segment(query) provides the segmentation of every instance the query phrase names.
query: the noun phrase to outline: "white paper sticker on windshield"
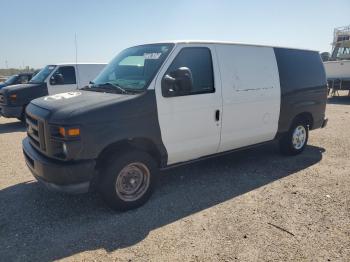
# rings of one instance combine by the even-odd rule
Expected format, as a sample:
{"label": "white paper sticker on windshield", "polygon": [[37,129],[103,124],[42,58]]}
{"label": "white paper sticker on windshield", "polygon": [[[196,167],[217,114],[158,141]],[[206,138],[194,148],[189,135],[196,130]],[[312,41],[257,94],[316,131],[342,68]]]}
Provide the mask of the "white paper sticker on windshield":
{"label": "white paper sticker on windshield", "polygon": [[162,53],[144,53],[144,58],[147,59],[159,59],[159,57],[160,57]]}

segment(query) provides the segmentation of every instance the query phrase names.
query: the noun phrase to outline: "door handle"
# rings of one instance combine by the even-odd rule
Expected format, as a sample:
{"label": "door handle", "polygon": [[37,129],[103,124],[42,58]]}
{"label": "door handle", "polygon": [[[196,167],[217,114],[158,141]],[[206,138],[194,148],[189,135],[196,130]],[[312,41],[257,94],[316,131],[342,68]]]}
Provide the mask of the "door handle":
{"label": "door handle", "polygon": [[216,110],[215,113],[215,120],[218,121],[220,120],[220,110]]}

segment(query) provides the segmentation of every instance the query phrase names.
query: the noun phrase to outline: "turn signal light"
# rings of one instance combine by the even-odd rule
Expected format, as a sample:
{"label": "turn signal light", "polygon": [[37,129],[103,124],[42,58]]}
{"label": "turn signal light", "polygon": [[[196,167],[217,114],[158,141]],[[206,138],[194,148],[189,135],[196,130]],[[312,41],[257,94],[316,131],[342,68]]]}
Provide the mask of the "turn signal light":
{"label": "turn signal light", "polygon": [[15,94],[11,94],[10,97],[11,102],[12,101],[16,101],[17,97],[17,95]]}
{"label": "turn signal light", "polygon": [[65,129],[63,127],[59,127],[59,134],[63,137],[65,137]]}
{"label": "turn signal light", "polygon": [[59,134],[63,137],[75,137],[80,136],[80,129],[78,128],[69,128],[65,129],[64,127],[59,127]]}

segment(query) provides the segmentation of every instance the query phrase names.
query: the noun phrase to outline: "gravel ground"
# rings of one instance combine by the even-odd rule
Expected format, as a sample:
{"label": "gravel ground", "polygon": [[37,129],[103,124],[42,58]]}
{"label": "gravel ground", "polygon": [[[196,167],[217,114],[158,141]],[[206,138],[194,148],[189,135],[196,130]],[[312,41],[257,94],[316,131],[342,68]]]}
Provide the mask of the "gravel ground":
{"label": "gravel ground", "polygon": [[0,118],[0,261],[42,261],[62,259],[69,261],[93,260],[134,261],[280,261],[292,260],[317,261],[350,261],[350,97],[330,99],[327,109],[329,120],[327,128],[311,132],[309,144],[304,153],[295,157],[284,157],[279,155],[274,144],[249,150],[163,172],[159,189],[144,207],[124,213],[116,213],[108,209],[97,194],[71,196],[47,191],[34,180],[25,165],[21,150],[21,141],[25,136],[25,130],[18,121]]}

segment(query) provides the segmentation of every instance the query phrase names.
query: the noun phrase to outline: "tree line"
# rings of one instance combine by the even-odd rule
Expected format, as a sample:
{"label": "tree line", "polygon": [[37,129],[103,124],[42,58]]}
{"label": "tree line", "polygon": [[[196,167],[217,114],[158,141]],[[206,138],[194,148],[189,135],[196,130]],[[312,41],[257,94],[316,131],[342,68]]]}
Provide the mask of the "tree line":
{"label": "tree line", "polygon": [[31,68],[27,66],[26,68],[22,69],[15,68],[1,69],[0,67],[0,76],[9,76],[14,75],[19,73],[28,72],[33,72],[37,69]]}

